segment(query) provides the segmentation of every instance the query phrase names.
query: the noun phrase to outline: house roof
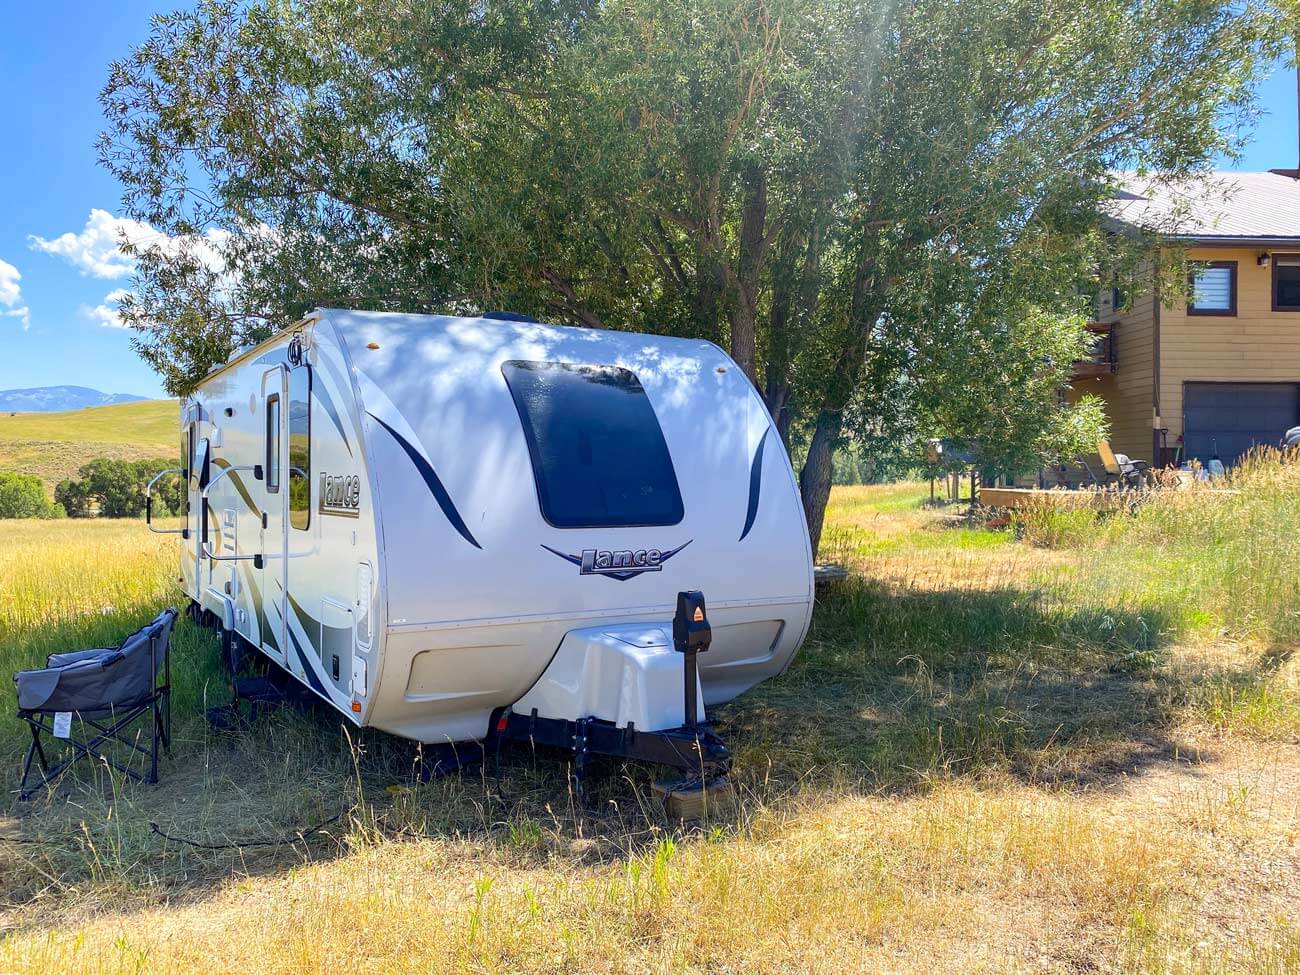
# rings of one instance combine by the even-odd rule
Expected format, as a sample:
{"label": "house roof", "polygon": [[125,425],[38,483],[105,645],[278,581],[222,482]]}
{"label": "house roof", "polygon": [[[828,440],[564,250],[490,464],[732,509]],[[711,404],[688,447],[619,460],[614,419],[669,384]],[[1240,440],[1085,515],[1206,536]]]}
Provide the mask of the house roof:
{"label": "house roof", "polygon": [[1111,219],[1181,241],[1232,244],[1283,244],[1300,242],[1300,180],[1275,172],[1215,172],[1199,178],[1171,184],[1131,173],[1114,174],[1119,188],[1107,210]]}

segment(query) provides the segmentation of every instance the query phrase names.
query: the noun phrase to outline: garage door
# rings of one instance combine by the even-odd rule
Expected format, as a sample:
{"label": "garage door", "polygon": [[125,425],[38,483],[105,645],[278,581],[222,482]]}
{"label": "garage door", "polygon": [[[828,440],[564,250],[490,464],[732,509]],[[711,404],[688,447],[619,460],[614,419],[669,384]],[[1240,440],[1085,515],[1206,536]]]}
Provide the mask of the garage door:
{"label": "garage door", "polygon": [[1216,453],[1225,464],[1231,464],[1254,445],[1277,446],[1286,430],[1300,422],[1300,383],[1187,383],[1184,388],[1184,431],[1185,457],[1206,463]]}

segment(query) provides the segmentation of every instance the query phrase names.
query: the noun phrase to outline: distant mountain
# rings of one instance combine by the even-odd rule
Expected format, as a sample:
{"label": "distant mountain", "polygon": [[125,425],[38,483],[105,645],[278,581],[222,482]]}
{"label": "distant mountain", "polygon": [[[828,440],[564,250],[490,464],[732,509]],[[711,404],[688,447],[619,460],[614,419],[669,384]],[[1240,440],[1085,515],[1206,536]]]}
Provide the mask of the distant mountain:
{"label": "distant mountain", "polygon": [[65,385],[22,389],[0,390],[0,412],[58,412],[144,400],[146,397],[122,393],[108,394],[86,387]]}

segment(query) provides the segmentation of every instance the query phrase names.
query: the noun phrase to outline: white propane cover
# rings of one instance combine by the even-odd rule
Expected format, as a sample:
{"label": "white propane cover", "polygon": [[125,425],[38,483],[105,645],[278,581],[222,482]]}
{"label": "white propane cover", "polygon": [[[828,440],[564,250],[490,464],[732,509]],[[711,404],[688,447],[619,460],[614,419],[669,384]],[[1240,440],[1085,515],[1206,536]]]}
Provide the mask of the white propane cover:
{"label": "white propane cover", "polygon": [[[662,626],[631,625],[620,627],[599,627],[573,630],[566,634],[553,660],[538,681],[511,709],[524,716],[536,709],[539,717],[572,720],[595,718],[609,721],[621,729],[632,722],[637,730],[659,731],[684,725],[684,656],[676,651]],[[697,679],[697,721],[705,721],[704,698]]]}

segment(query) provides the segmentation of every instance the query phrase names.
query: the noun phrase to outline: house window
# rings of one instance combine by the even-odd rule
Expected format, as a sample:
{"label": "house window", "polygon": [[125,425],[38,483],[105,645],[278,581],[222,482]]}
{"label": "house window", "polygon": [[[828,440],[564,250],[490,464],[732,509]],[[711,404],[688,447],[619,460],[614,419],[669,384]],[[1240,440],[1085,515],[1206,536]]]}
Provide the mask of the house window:
{"label": "house window", "polygon": [[1236,315],[1237,297],[1237,262],[1218,261],[1214,262],[1194,262],[1191,267],[1190,284],[1190,298],[1187,311],[1192,315]]}
{"label": "house window", "polygon": [[288,412],[289,456],[289,510],[291,527],[304,531],[310,524],[311,484],[310,459],[311,370],[309,366],[300,366],[290,371]]}
{"label": "house window", "polygon": [[1272,258],[1272,292],[1273,296],[1272,307],[1274,311],[1300,311],[1300,254],[1274,254]]}

